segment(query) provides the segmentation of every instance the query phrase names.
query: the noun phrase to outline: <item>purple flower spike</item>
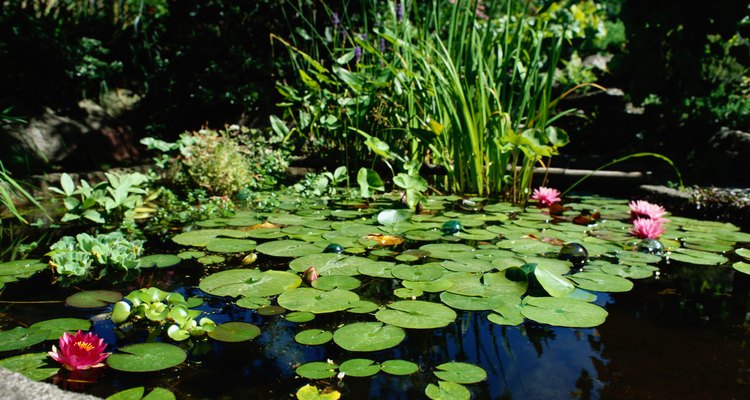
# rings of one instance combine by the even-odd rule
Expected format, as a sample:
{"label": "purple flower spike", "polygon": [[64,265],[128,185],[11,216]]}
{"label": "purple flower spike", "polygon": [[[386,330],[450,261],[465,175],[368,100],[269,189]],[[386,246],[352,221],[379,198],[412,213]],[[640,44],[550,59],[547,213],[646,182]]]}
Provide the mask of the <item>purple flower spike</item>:
{"label": "purple flower spike", "polygon": [[386,49],[386,45],[385,40],[384,38],[381,38],[379,42],[379,49],[381,53],[384,53]]}
{"label": "purple flower spike", "polygon": [[354,57],[355,63],[359,63],[362,53],[362,49],[360,46],[356,46],[354,49]]}
{"label": "purple flower spike", "polygon": [[396,16],[398,21],[402,21],[403,17],[403,8],[401,3],[399,1],[396,6]]}
{"label": "purple flower spike", "polygon": [[337,12],[334,12],[332,18],[333,18],[332,23],[334,28],[336,28],[338,27],[340,23],[339,16]]}

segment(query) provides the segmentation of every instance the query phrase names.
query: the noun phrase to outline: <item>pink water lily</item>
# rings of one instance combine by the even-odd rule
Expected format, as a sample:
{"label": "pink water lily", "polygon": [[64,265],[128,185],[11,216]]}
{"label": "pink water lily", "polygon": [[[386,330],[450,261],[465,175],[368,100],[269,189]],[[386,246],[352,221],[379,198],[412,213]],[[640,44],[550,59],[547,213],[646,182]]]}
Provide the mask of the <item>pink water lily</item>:
{"label": "pink water lily", "polygon": [[666,221],[662,217],[666,214],[666,210],[662,206],[655,204],[650,203],[646,201],[641,200],[638,200],[627,203],[630,209],[631,219],[634,220],[640,218],[646,218],[648,219]]}
{"label": "pink water lily", "polygon": [[62,364],[67,369],[73,371],[100,367],[104,366],[103,362],[111,353],[104,353],[106,346],[103,340],[93,333],[89,332],[84,334],[80,329],[77,333],[73,334],[66,332],[59,339],[59,349],[52,345],[52,351],[48,352],[49,356]]}
{"label": "pink water lily", "polygon": [[641,218],[637,218],[633,221],[634,227],[630,231],[633,235],[639,238],[644,239],[648,238],[651,239],[658,239],[665,231],[662,225],[664,220],[657,219]]}
{"label": "pink water lily", "polygon": [[311,266],[303,272],[302,278],[304,282],[311,286],[313,282],[318,279],[318,275],[317,271],[314,266]]}
{"label": "pink water lily", "polygon": [[553,204],[561,201],[560,194],[561,194],[557,189],[544,187],[537,187],[533,192],[531,198],[534,200],[538,201],[541,206],[549,206]]}

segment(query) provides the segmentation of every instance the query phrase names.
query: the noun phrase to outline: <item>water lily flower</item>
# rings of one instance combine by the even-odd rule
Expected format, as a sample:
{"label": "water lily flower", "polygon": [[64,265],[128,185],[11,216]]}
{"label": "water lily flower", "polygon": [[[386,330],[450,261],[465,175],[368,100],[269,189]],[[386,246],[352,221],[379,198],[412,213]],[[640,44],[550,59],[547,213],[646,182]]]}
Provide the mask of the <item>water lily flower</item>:
{"label": "water lily flower", "polygon": [[303,272],[302,278],[304,282],[305,282],[309,285],[312,285],[312,281],[313,282],[318,278],[318,274],[317,271],[314,266],[311,266]]}
{"label": "water lily flower", "polygon": [[531,199],[538,201],[540,205],[545,206],[550,206],[553,204],[561,201],[560,194],[561,194],[557,189],[544,187],[539,187],[534,190]]}
{"label": "water lily flower", "polygon": [[636,200],[628,203],[631,213],[631,219],[634,220],[640,218],[645,218],[654,220],[658,220],[667,221],[662,218],[666,213],[666,210],[662,206],[655,204],[650,203],[646,201]]}
{"label": "water lily flower", "polygon": [[106,346],[102,338],[91,332],[83,334],[80,330],[73,334],[66,332],[59,338],[59,350],[53,344],[52,351],[48,352],[49,356],[62,364],[67,369],[73,371],[105,366],[102,362],[112,353],[104,353]]}
{"label": "water lily flower", "polygon": [[665,231],[662,225],[664,220],[644,218],[637,218],[633,222],[634,226],[635,227],[631,228],[631,233],[635,236],[642,239],[658,239]]}

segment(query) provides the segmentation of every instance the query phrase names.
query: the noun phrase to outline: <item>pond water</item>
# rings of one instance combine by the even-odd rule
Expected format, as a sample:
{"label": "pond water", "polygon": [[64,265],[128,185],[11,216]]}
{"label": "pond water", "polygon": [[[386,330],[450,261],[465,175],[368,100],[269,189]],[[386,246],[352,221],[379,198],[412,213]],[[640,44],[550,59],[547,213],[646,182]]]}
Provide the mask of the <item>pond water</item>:
{"label": "pond water", "polygon": [[[485,280],[477,284],[492,287],[488,275],[527,263],[546,264],[545,259],[555,260],[561,243],[575,241],[587,246],[591,258],[583,271],[575,267],[561,275],[571,277],[583,272],[619,271],[611,266],[634,267],[624,273],[641,274],[648,265],[659,268],[646,276],[628,277],[634,284],[631,290],[609,292],[589,289],[592,302],[609,312],[603,324],[582,328],[553,326],[527,318],[517,325],[492,323],[488,316],[500,313],[492,310],[467,311],[455,306],[456,317],[443,327],[427,329],[404,328],[405,338],[393,346],[377,351],[347,351],[336,340],[320,345],[304,345],[295,341],[295,335],[310,328],[332,332],[353,322],[376,322],[376,310],[360,313],[344,311],[317,313],[310,322],[292,322],[285,318],[289,311],[271,307],[256,309],[237,306],[236,297],[207,294],[196,286],[210,276],[226,269],[304,270],[292,262],[312,255],[289,256],[291,250],[257,248],[258,260],[248,267],[240,261],[248,252],[212,252],[203,247],[175,245],[170,237],[152,238],[147,244],[148,254],[198,250],[226,258],[222,263],[204,265],[196,259],[185,259],[174,267],[145,269],[135,281],[83,283],[69,288],[50,284],[52,275],[48,270],[18,282],[7,283],[1,295],[0,327],[3,331],[53,318],[70,317],[92,320],[92,330],[108,342],[108,352],[133,343],[156,340],[175,344],[164,334],[148,335],[143,329],[120,329],[109,318],[111,307],[85,309],[66,306],[62,301],[79,290],[108,289],[126,294],[139,288],[154,287],[204,299],[199,309],[219,325],[234,320],[259,326],[261,334],[253,340],[235,343],[205,339],[178,343],[188,352],[187,360],[175,367],[148,373],[121,372],[111,368],[99,369],[82,379],[73,379],[65,370],[49,380],[67,388],[105,397],[136,386],[167,388],[179,399],[261,399],[290,398],[305,384],[338,390],[343,398],[396,399],[426,398],[425,387],[439,384],[436,367],[454,360],[482,367],[488,376],[480,382],[465,384],[474,399],[746,399],[750,390],[750,330],[748,325],[750,276],[730,267],[744,258],[723,246],[742,248],[748,237],[727,224],[703,223],[669,215],[669,228],[662,241],[675,257],[655,258],[630,251],[626,201],[584,197],[556,223],[540,209],[530,208],[525,211],[506,205],[493,205],[476,212],[453,211],[454,198],[436,198],[430,208],[438,211],[431,215],[378,217],[377,210],[394,207],[392,202],[382,202],[369,211],[312,209],[292,209],[272,214],[243,213],[244,224],[233,224],[228,220],[209,221],[188,229],[236,229],[247,234],[247,225],[268,220],[278,225],[247,237],[260,244],[293,239],[316,246],[315,255],[331,243],[341,243],[347,251],[344,256],[388,263],[387,271],[398,264],[419,265],[438,262],[445,268],[435,280],[477,268]],[[415,286],[404,288],[406,279],[378,277],[371,267],[350,268],[309,258],[322,277],[336,270],[361,281],[350,291],[382,308],[395,301],[425,301],[457,305],[441,296],[450,289],[415,291]],[[337,365],[354,358],[366,358],[378,363],[398,359],[415,363],[420,370],[404,376],[380,371],[369,377],[350,376],[310,379],[299,376],[295,368],[309,362],[331,361]],[[407,239],[402,245],[382,246],[364,238],[365,226],[374,233],[398,235]],[[0,352],[0,358],[47,351],[55,341],[47,341],[18,350]],[[568,221],[583,211],[601,211],[602,219],[585,226]],[[443,236],[439,229],[446,220],[457,220],[464,226],[460,234]],[[436,243],[468,245],[472,249],[443,254],[444,249],[423,246]],[[532,280],[527,293],[538,297],[542,288]],[[718,266],[708,254],[725,256]],[[431,248],[431,254],[405,251]],[[269,303],[276,306],[278,295],[269,295]],[[491,264],[466,262],[467,257]],[[574,280],[579,289],[587,284]]]}

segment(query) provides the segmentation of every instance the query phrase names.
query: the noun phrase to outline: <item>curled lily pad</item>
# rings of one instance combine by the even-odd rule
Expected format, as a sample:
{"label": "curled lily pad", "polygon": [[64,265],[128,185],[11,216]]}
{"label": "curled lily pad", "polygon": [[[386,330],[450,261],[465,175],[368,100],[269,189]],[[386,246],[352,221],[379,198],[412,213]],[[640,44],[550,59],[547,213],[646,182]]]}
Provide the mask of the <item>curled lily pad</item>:
{"label": "curled lily pad", "polygon": [[325,379],[330,378],[336,375],[337,365],[330,363],[318,361],[314,362],[311,362],[300,365],[296,370],[297,374],[305,378],[312,379]]}
{"label": "curled lily pad", "polygon": [[167,343],[154,342],[152,343],[143,343],[131,345],[119,348],[119,353],[112,354],[107,358],[106,362],[109,367],[116,370],[130,372],[149,372],[161,370],[173,367],[180,364],[186,359],[186,355],[185,351],[178,347]]}
{"label": "curled lily pad", "polygon": [[333,339],[333,334],[332,332],[319,329],[309,329],[298,333],[294,336],[295,341],[301,344],[308,345],[320,345],[328,342]]}
{"label": "curled lily pad", "polygon": [[260,335],[261,331],[260,328],[255,325],[243,322],[228,322],[217,325],[212,331],[208,332],[208,336],[213,339],[224,342],[239,342],[251,340]]}
{"label": "curled lily pad", "polygon": [[334,342],[345,350],[352,351],[375,351],[382,350],[394,347],[402,342],[406,335],[403,329],[378,322],[359,322],[345,325],[334,332]]}
{"label": "curled lily pad", "polygon": [[95,308],[104,307],[112,303],[114,303],[122,299],[122,294],[118,292],[103,290],[94,290],[92,291],[84,291],[76,293],[66,298],[65,303],[71,307],[82,308]]}
{"label": "curled lily pad", "polygon": [[556,326],[573,327],[581,327],[581,328],[598,326],[604,322],[608,313],[603,308],[591,303],[565,298],[539,297],[525,297],[521,311],[522,315],[530,319],[538,322]]}
{"label": "curled lily pad", "polygon": [[448,325],[454,321],[457,315],[451,308],[441,304],[418,300],[414,301],[398,301],[388,305],[388,309],[384,309],[377,312],[375,316],[379,321],[392,325],[404,328],[421,329],[430,329],[443,327]]}
{"label": "curled lily pad", "polygon": [[339,367],[339,371],[343,373],[347,376],[360,377],[368,377],[377,374],[381,369],[381,365],[372,360],[360,358],[356,358],[342,362]]}
{"label": "curled lily pad", "polygon": [[482,368],[472,364],[461,362],[449,362],[437,366],[434,374],[439,378],[445,381],[463,384],[468,384],[480,382],[487,378],[487,372]]}
{"label": "curled lily pad", "polygon": [[680,248],[671,253],[669,257],[670,259],[691,264],[704,265],[714,265],[726,263],[728,259],[721,255],[713,253],[690,249],[684,248]]}
{"label": "curled lily pad", "polygon": [[396,359],[384,361],[381,365],[381,369],[385,372],[392,375],[409,375],[414,373],[419,370],[419,366],[413,362],[402,360]]}

